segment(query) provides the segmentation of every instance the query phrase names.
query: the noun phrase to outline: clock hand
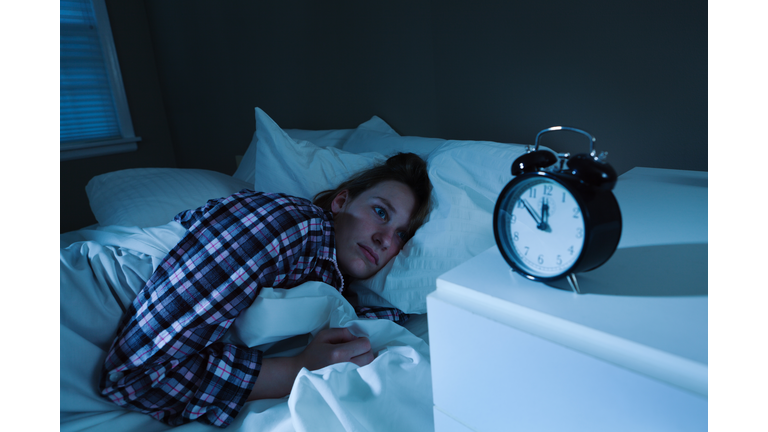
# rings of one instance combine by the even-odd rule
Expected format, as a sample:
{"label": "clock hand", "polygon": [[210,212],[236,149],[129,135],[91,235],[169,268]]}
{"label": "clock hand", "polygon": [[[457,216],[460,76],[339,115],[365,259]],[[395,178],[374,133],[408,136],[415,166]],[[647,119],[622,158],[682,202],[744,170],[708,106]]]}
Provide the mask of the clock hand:
{"label": "clock hand", "polygon": [[537,224],[537,227],[541,225],[542,221],[541,218],[527,201],[521,198],[520,200],[523,204],[526,209],[532,217]]}
{"label": "clock hand", "polygon": [[548,224],[549,206],[546,197],[542,198],[541,221],[537,226],[538,229],[545,231],[552,232]]}

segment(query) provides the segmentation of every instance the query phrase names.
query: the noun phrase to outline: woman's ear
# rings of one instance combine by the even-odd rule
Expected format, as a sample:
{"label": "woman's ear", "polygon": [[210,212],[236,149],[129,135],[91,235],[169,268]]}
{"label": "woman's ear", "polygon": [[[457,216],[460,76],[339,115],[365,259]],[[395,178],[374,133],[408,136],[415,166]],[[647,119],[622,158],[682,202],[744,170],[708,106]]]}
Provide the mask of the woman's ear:
{"label": "woman's ear", "polygon": [[336,215],[343,209],[344,209],[347,202],[348,196],[348,190],[341,190],[331,202],[331,210],[334,215]]}

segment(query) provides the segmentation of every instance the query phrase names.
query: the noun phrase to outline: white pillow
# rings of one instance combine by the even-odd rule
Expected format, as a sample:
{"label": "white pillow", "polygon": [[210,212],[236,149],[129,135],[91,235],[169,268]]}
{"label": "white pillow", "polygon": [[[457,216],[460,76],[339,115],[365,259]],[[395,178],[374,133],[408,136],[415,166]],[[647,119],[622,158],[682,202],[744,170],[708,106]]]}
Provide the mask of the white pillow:
{"label": "white pillow", "polygon": [[260,108],[256,108],[256,133],[258,141],[256,148],[254,190],[264,192],[280,192],[295,196],[311,199],[319,192],[335,188],[352,174],[385,161],[385,157],[378,153],[353,154],[333,147],[319,147],[308,141],[295,141],[285,132]]}
{"label": "white pillow", "polygon": [[[297,141],[308,141],[319,147],[329,147],[340,148],[345,143],[357,129],[306,130],[298,129],[284,129],[288,136]],[[258,137],[255,131],[252,139],[233,177],[252,183],[255,181],[255,165],[256,151],[258,144]],[[369,120],[357,127],[366,129],[383,133],[397,134],[388,124],[376,116],[374,116]]]}
{"label": "white pillow", "polygon": [[210,199],[215,199],[227,196],[246,188],[252,188],[252,184],[215,171],[196,169],[154,168],[138,168],[112,172],[94,177],[86,184],[86,191],[92,211],[99,224],[103,226],[114,225],[146,227],[158,226],[168,223],[180,212],[202,206]]}
{"label": "white pillow", "polygon": [[295,140],[302,140],[309,141],[320,147],[329,147],[340,148],[350,137],[354,133],[355,129],[312,130],[291,129],[283,129],[289,136]]}
{"label": "white pillow", "polygon": [[443,139],[418,137],[416,136],[400,136],[380,118],[376,117],[375,118],[358,127],[349,138],[342,146],[342,149],[353,153],[376,152],[391,156],[398,152],[412,152],[426,159],[432,151],[447,141]]}
{"label": "white pillow", "polygon": [[382,119],[377,116],[373,116],[372,118],[358,126],[358,128],[352,131],[354,132],[358,130],[365,130],[379,132],[385,134],[387,134],[399,136],[399,134],[388,124]]}
{"label": "white pillow", "polygon": [[[296,140],[304,140],[309,141],[320,147],[331,147],[340,148],[356,129],[321,130],[317,131],[294,129],[284,130],[291,137]],[[252,140],[234,174],[233,177],[252,183],[255,179],[255,163],[256,151],[258,140],[255,130],[252,139]]]}
{"label": "white pillow", "polygon": [[440,275],[495,245],[492,223],[493,210],[498,196],[505,185],[512,179],[511,168],[513,161],[525,151],[525,146],[521,145],[476,141],[446,141],[441,146],[433,151],[428,160],[429,177],[433,185],[433,198],[435,205],[427,223],[422,226],[404,248],[387,266],[374,276],[366,280],[352,282],[350,286],[357,293],[361,304],[396,307],[407,313],[426,313],[426,296],[436,288],[436,280]]}

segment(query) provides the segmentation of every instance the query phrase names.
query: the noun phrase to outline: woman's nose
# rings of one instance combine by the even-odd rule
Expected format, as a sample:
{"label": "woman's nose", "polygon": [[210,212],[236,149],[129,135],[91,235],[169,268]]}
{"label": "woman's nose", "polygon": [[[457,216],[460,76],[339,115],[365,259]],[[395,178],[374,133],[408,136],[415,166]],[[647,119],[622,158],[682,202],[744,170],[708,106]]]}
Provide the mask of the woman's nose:
{"label": "woman's nose", "polygon": [[374,240],[379,246],[383,250],[385,250],[391,245],[393,237],[395,234],[395,229],[386,229],[378,231],[374,234]]}

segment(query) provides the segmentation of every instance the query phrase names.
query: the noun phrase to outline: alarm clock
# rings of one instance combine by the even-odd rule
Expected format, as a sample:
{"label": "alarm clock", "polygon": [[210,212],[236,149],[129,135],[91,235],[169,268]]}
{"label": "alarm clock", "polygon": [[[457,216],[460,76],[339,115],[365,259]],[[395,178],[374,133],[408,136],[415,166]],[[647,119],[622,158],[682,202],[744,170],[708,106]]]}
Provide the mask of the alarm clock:
{"label": "alarm clock", "polygon": [[[605,161],[606,153],[597,155],[594,148],[595,137],[582,130],[563,126],[555,126],[541,131],[537,134],[534,148],[514,161],[511,170],[514,177],[503,189],[495,205],[493,221],[495,239],[502,256],[514,271],[531,280],[547,283],[567,278],[573,291],[580,293],[575,273],[593,270],[604,264],[614,253],[621,237],[622,221],[619,205],[612,191],[617,179],[616,171]],[[572,131],[586,136],[589,140],[589,153],[575,154],[556,154],[548,150],[539,150],[539,140],[542,134],[557,131]]]}

